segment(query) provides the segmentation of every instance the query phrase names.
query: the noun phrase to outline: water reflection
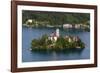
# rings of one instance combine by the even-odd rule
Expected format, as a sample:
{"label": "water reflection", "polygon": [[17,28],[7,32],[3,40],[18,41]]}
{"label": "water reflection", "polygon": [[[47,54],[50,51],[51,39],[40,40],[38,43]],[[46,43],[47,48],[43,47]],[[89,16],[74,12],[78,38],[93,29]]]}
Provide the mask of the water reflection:
{"label": "water reflection", "polygon": [[47,54],[63,54],[67,55],[72,54],[79,54],[77,55],[81,54],[84,49],[63,49],[65,50],[52,51],[48,50],[44,50],[38,51],[40,50],[30,51],[33,53],[42,54],[46,55]]}

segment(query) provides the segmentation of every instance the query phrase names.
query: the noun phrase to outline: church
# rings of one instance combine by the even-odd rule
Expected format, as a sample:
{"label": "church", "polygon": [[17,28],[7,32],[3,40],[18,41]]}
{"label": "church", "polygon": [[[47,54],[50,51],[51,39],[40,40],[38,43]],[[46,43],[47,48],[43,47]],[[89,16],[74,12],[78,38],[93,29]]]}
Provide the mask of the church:
{"label": "church", "polygon": [[50,40],[56,42],[60,35],[59,33],[59,29],[56,29],[56,31],[51,33],[49,37]]}

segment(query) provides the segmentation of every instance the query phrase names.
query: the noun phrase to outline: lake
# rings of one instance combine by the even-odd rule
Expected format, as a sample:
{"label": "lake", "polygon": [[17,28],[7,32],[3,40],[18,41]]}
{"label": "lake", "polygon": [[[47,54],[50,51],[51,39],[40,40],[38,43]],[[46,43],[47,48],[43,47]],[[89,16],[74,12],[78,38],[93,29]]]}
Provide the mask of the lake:
{"label": "lake", "polygon": [[68,52],[68,51],[59,53],[55,52],[47,52],[43,53],[39,52],[34,52],[30,50],[29,50],[31,46],[31,43],[32,39],[36,39],[40,38],[43,34],[48,34],[48,35],[52,33],[53,32],[55,32],[56,28],[32,28],[24,27],[23,25],[22,30],[22,62],[28,62],[43,61],[51,61],[66,60],[75,60],[86,59],[90,59],[90,32],[82,31],[84,30],[69,29],[60,29],[60,35],[64,36],[67,35],[72,35],[79,36],[83,43],[84,41],[85,45],[85,48],[83,50],[79,51],[72,51]]}

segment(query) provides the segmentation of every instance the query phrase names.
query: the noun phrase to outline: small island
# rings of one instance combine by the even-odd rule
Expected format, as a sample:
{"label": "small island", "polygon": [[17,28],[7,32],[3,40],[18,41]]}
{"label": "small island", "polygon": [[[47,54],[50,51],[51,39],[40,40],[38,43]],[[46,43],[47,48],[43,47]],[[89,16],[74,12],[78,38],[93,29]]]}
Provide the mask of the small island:
{"label": "small island", "polygon": [[52,32],[50,35],[44,34],[41,38],[37,39],[33,39],[31,43],[31,50],[34,51],[61,51],[73,49],[79,49],[80,50],[85,48],[85,45],[78,36],[73,36],[69,35],[63,36],[59,34],[59,29],[56,29],[56,32]]}

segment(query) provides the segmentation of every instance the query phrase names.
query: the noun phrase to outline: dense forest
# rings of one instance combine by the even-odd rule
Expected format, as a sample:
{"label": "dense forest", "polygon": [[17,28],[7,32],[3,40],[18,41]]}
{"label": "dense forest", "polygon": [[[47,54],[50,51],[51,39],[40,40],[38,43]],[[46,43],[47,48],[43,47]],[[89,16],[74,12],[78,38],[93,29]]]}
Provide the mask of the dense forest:
{"label": "dense forest", "polygon": [[[33,39],[31,43],[31,50],[34,51],[46,51],[44,52],[49,51],[55,51],[56,52],[61,51],[59,52],[69,50],[76,50],[74,49],[79,50],[81,50],[85,48],[85,44],[83,43],[79,37],[78,36],[76,41],[75,39],[73,41],[73,38],[76,38],[75,36],[68,36],[67,38],[63,37],[62,36],[58,37],[57,41],[53,40],[52,40],[48,38],[49,36],[45,34],[45,36],[44,34],[41,38],[37,39]],[[68,40],[71,39],[71,41]]]}
{"label": "dense forest", "polygon": [[22,24],[26,24],[26,23],[28,19],[32,19],[32,25],[35,24],[36,20],[38,23],[39,21],[41,26],[43,22],[46,26],[46,24],[51,25],[55,25],[70,24],[84,24],[89,25],[90,18],[90,14],[88,13],[75,13],[61,12],[47,12],[37,11],[33,11],[23,10],[22,13]]}

